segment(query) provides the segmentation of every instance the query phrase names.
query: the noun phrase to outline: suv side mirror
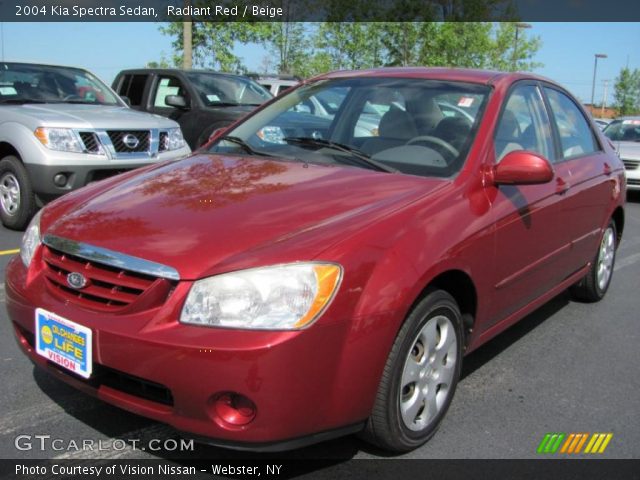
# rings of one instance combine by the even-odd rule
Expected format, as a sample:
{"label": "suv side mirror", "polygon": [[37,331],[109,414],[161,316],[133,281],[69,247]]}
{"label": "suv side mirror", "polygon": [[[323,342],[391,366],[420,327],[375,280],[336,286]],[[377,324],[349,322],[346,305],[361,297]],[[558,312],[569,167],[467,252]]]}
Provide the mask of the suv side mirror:
{"label": "suv side mirror", "polygon": [[123,101],[128,107],[131,107],[131,102],[129,98],[130,97],[124,96],[120,96],[120,97]]}
{"label": "suv side mirror", "polygon": [[188,107],[186,101],[184,97],[179,95],[167,95],[165,98],[165,104],[169,106],[181,109],[188,109]]}
{"label": "suv side mirror", "polygon": [[540,184],[550,182],[554,177],[554,171],[549,161],[543,157],[533,152],[520,150],[509,152],[494,168],[493,183],[497,185],[504,184],[513,184],[517,185],[534,184]]}

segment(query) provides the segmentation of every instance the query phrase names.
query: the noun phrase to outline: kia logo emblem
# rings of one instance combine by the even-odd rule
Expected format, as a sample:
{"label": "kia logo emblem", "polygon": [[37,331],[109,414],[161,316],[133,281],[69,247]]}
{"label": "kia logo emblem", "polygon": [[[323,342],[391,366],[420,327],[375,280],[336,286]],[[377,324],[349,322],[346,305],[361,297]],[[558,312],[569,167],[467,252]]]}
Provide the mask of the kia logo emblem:
{"label": "kia logo emblem", "polygon": [[80,273],[76,272],[73,272],[68,274],[66,279],[69,286],[74,289],[81,289],[85,287],[88,283],[86,278]]}
{"label": "kia logo emblem", "polygon": [[139,140],[135,135],[131,134],[127,134],[123,136],[122,140],[125,146],[126,146],[130,149],[135,149],[139,144]]}

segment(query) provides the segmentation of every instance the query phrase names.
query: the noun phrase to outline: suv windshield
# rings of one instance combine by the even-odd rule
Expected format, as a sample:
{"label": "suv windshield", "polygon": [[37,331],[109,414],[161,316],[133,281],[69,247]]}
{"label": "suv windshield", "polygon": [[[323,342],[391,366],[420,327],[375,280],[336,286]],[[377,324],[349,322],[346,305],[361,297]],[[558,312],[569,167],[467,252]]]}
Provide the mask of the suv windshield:
{"label": "suv windshield", "polygon": [[414,79],[370,77],[322,80],[298,88],[286,94],[227,133],[228,140],[223,137],[209,148],[213,152],[283,157],[313,163],[337,163],[389,172],[399,172],[424,176],[451,177],[461,169],[473,140],[490,90],[487,86],[455,82]]}
{"label": "suv windshield", "polygon": [[75,68],[30,64],[6,63],[0,63],[0,103],[76,103],[125,106],[120,99],[112,93],[106,85],[90,73],[84,70]]}
{"label": "suv windshield", "polygon": [[273,97],[268,91],[258,84],[250,79],[237,76],[214,74],[216,73],[194,72],[188,72],[187,75],[198,92],[198,94],[205,105],[211,106],[222,105],[249,105],[256,106],[262,104]]}
{"label": "suv windshield", "polygon": [[631,141],[640,142],[640,118],[637,119],[615,120],[606,127],[603,133],[612,141]]}

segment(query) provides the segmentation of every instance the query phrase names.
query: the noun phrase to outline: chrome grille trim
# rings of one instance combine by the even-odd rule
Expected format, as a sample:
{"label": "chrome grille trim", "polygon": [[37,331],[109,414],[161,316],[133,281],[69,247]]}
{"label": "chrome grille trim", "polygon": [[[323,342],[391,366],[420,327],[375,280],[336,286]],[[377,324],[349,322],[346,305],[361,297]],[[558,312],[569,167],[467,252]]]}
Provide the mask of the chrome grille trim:
{"label": "chrome grille trim", "polygon": [[127,255],[117,252],[68,239],[48,234],[41,240],[45,245],[65,253],[91,261],[114,267],[120,268],[134,272],[172,280],[180,280],[180,276],[176,269],[168,266],[136,257]]}

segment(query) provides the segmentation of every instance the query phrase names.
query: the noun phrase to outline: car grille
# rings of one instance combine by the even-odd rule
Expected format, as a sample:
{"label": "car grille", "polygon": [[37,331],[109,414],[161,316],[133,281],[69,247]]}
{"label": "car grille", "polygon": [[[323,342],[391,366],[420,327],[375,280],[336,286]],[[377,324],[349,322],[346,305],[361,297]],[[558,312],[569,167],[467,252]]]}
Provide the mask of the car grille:
{"label": "car grille", "polygon": [[640,160],[633,160],[623,159],[623,162],[626,170],[634,170],[639,168],[640,166]]}
{"label": "car grille", "polygon": [[638,186],[640,185],[640,179],[627,179],[627,185],[631,185]]}
{"label": "car grille", "polygon": [[[106,131],[112,143],[114,148],[117,153],[133,153],[148,152],[150,149],[150,132],[147,130],[143,130],[139,131]],[[137,145],[127,145],[127,139],[133,139],[134,137],[137,141]]]}
{"label": "car grille", "polygon": [[91,153],[99,153],[101,149],[99,140],[95,132],[79,132],[82,142],[84,143],[85,151]]}
{"label": "car grille", "polygon": [[[159,278],[102,264],[64,253],[48,246],[43,247],[44,272],[48,287],[55,293],[67,301],[88,309],[104,311],[117,311],[129,307],[145,293],[148,301],[143,302],[144,308],[151,308],[162,303],[168,295],[172,284],[169,280]],[[80,272],[87,280],[87,285],[81,289],[71,288],[67,282],[67,275],[73,272]]]}

